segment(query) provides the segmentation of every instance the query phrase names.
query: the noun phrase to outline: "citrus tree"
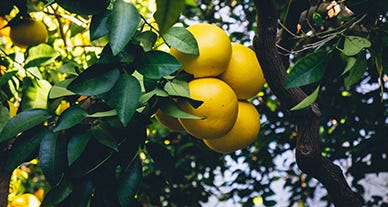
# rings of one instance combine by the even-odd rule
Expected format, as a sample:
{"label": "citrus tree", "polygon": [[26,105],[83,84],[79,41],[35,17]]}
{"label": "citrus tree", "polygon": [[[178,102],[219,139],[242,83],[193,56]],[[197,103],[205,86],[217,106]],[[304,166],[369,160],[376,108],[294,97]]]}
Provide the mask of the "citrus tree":
{"label": "citrus tree", "polygon": [[[386,7],[383,0],[376,0],[373,5],[357,0],[344,2],[266,1],[183,1],[179,0],[133,1],[116,0],[82,1],[69,0],[41,1],[26,0],[22,1],[5,0],[0,9],[1,23],[1,66],[0,161],[0,206],[35,206],[198,206],[220,187],[228,186],[232,189],[221,192],[220,201],[237,197],[247,206],[259,203],[269,206],[277,205],[271,184],[282,178],[291,190],[288,205],[306,205],[320,186],[312,178],[321,182],[328,193],[320,200],[340,206],[385,205],[387,201],[377,195],[371,199],[362,197],[364,188],[358,182],[367,174],[387,171],[384,135],[387,131],[386,64],[387,44]],[[33,160],[30,165],[37,166],[33,173],[43,174],[42,185],[26,190],[12,190],[20,179],[13,179],[12,172],[20,177],[27,162]],[[234,179],[219,186],[214,183],[216,174],[228,169],[223,156],[233,160],[243,159],[249,168],[233,170]],[[286,170],[279,170],[273,159],[292,149],[296,151],[296,161],[289,163]],[[353,165],[346,170],[353,178],[351,188],[339,167],[331,161],[349,158]],[[375,86],[365,91],[361,89],[367,84]],[[306,174],[299,173],[295,165]]]}

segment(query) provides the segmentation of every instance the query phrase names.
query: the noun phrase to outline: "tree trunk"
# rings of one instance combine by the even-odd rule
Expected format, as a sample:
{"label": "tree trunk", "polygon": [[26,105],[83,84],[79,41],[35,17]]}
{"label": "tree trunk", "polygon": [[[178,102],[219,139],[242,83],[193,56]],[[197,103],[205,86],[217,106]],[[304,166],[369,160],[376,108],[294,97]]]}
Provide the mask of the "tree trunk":
{"label": "tree trunk", "polygon": [[4,166],[1,166],[0,173],[0,207],[7,207],[8,201],[9,188],[10,180],[12,173],[7,173]]}
{"label": "tree trunk", "polygon": [[[320,117],[321,113],[317,105],[314,104],[304,109],[294,112],[297,126],[296,161],[300,169],[305,173],[315,178],[324,185],[335,206],[340,207],[361,207],[362,203],[358,197],[351,189],[347,183],[343,174],[339,167],[334,164],[329,160],[321,155],[321,151],[319,147],[319,137]],[[276,7],[274,0],[254,0],[257,14],[257,29],[253,44],[257,56],[263,70],[264,76],[272,91],[277,97],[285,108],[289,109],[294,106],[308,96],[299,88],[285,89],[284,84],[287,78],[286,69],[276,47],[277,23],[278,18]]]}

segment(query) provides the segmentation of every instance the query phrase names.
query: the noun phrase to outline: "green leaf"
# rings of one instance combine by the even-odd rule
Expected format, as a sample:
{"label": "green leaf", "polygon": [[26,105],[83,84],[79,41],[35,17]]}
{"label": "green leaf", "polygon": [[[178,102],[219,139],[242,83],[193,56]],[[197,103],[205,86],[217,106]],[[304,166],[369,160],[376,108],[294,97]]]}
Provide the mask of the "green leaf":
{"label": "green leaf", "polygon": [[93,126],[91,129],[91,131],[94,137],[97,141],[106,146],[112,149],[117,152],[118,150],[118,143],[116,139],[114,138],[112,134],[107,127],[102,124],[98,124],[100,125]]}
{"label": "green leaf", "polygon": [[10,118],[10,114],[8,108],[2,105],[0,105],[0,132],[2,131],[7,122]]}
{"label": "green leaf", "polygon": [[0,143],[6,142],[14,137],[18,134],[42,123],[51,117],[48,111],[41,109],[30,109],[32,110],[23,111],[15,115],[14,117],[7,121],[0,135]]}
{"label": "green leaf", "polygon": [[190,98],[190,93],[188,85],[189,84],[185,81],[174,79],[171,81],[169,81],[165,84],[164,89],[169,95],[174,96],[178,96]]}
{"label": "green leaf", "polygon": [[344,47],[343,49],[339,49],[342,53],[348,56],[353,56],[359,54],[362,49],[367,48],[371,46],[371,42],[367,39],[362,37],[354,36],[346,36],[344,43]]}
{"label": "green leaf", "polygon": [[198,56],[199,55],[199,51],[197,42],[195,38],[186,28],[182,27],[171,27],[163,36],[167,44],[179,51],[186,54]]}
{"label": "green leaf", "polygon": [[357,62],[357,59],[354,57],[347,57],[346,60],[347,60],[347,64],[344,70],[341,75],[343,75],[349,71],[354,67],[356,62]]}
{"label": "green leaf", "polygon": [[74,69],[77,68],[81,68],[78,64],[72,61],[68,62],[64,64],[56,70],[57,72],[73,75],[77,76],[78,74],[76,70]]}
{"label": "green leaf", "polygon": [[350,69],[349,74],[346,78],[345,76],[344,83],[345,87],[349,87],[358,82],[363,76],[367,68],[367,64],[366,55],[364,51],[357,56],[357,58],[356,62],[352,68]]}
{"label": "green leaf", "polygon": [[146,144],[146,148],[148,153],[154,161],[156,165],[160,168],[162,174],[165,179],[171,182],[172,181],[177,178],[175,176],[177,172],[176,173],[175,165],[175,161],[169,151],[163,146],[157,143],[149,142]]}
{"label": "green leaf", "polygon": [[48,94],[52,86],[49,82],[43,79],[39,80],[35,80],[28,78],[24,78],[23,82],[25,86],[23,90],[23,96],[21,104],[21,109],[23,110],[27,110],[31,109],[36,108],[46,109],[47,107]]}
{"label": "green leaf", "polygon": [[194,0],[185,0],[185,4],[189,6],[197,7],[198,5],[196,1]]}
{"label": "green leaf", "polygon": [[83,1],[75,0],[55,0],[60,6],[72,13],[88,15],[91,15],[99,13],[103,11],[109,5],[110,1],[111,0],[81,0]]}
{"label": "green leaf", "polygon": [[171,55],[165,52],[159,51],[150,51],[146,53],[145,54],[145,55],[140,57],[137,61],[136,63],[138,72],[145,76],[146,77],[152,79],[159,79],[164,76],[169,75],[173,73],[178,70],[181,66],[181,65],[177,59]]}
{"label": "green leaf", "polygon": [[94,114],[87,115],[87,117],[94,118],[107,117],[116,116],[117,114],[117,113],[116,109],[112,109],[112,110],[100,112],[92,113]]}
{"label": "green leaf", "polygon": [[44,130],[37,133],[35,132],[27,133],[27,136],[23,136],[17,139],[16,140],[13,144],[12,148],[8,151],[8,156],[6,164],[6,170],[10,173],[21,164],[24,162],[29,161],[28,159],[30,158],[39,147],[41,141],[46,134],[51,132],[48,130]]}
{"label": "green leaf", "polygon": [[27,52],[27,57],[25,61],[25,66],[26,68],[36,66],[40,66],[45,65],[51,62],[56,59],[59,55],[59,54],[54,48],[47,44],[39,44],[39,45],[29,48]]}
{"label": "green leaf", "polygon": [[143,46],[145,52],[146,51],[150,51],[155,43],[156,43],[157,39],[157,34],[151,31],[145,31],[143,32],[138,34],[133,38],[137,41]]}
{"label": "green leaf", "polygon": [[66,141],[65,137],[60,137],[55,133],[49,130],[44,136],[40,144],[39,157],[39,163],[41,167],[46,179],[51,186],[57,186],[63,177],[66,164]]}
{"label": "green leaf", "polygon": [[56,132],[70,128],[76,125],[88,116],[88,114],[86,110],[78,106],[72,106],[64,111],[58,119],[57,123],[54,129],[53,128],[54,132]]}
{"label": "green leaf", "polygon": [[49,99],[53,99],[66,96],[75,95],[76,95],[75,93],[67,89],[68,85],[75,79],[73,78],[69,78],[71,79],[66,79],[62,81],[51,87],[50,91],[49,92],[48,97]]}
{"label": "green leaf", "polygon": [[80,179],[82,180],[78,181],[76,185],[73,185],[73,187],[72,192],[69,199],[70,201],[70,206],[73,207],[87,207],[90,199],[91,199],[93,192],[94,189],[93,182],[91,179]]}
{"label": "green leaf", "polygon": [[91,137],[90,133],[86,132],[78,134],[76,134],[71,137],[68,143],[67,150],[67,155],[68,165],[70,166],[73,162],[79,158],[84,151]]}
{"label": "green leaf", "polygon": [[160,106],[160,110],[169,115],[176,118],[189,119],[203,119],[203,117],[196,116],[183,111],[172,101],[165,101],[167,102],[163,102]]}
{"label": "green leaf", "polygon": [[72,189],[73,187],[69,179],[65,177],[62,179],[58,186],[52,186],[52,187],[45,196],[41,204],[42,207],[45,206],[56,206],[61,202],[67,198],[72,192]]}
{"label": "green leaf", "polygon": [[13,77],[17,74],[18,70],[9,70],[11,71],[7,71],[4,75],[0,77],[0,87],[3,86],[3,85],[9,83],[7,82],[13,78],[11,77]]}
{"label": "green leaf", "polygon": [[319,81],[323,76],[327,65],[328,59],[328,55],[326,51],[319,51],[307,55],[302,58],[298,60],[292,68],[288,76],[285,86],[288,89],[292,88],[307,85]]}
{"label": "green leaf", "polygon": [[110,10],[106,10],[103,12],[92,16],[90,26],[90,40],[92,41],[97,39],[109,33],[109,27],[111,12]]}
{"label": "green leaf", "polygon": [[137,108],[139,103],[139,99],[141,95],[141,88],[140,84],[138,80],[132,76],[128,75],[127,73],[123,73],[120,77],[116,84],[108,93],[104,94],[101,98],[110,106],[116,108],[118,117],[125,127],[131,119]]}
{"label": "green leaf", "polygon": [[112,68],[112,65],[102,64],[95,64],[84,71],[68,85],[67,89],[74,92],[79,95],[92,96],[102,94],[108,91],[113,87],[120,76],[120,71],[116,68]]}
{"label": "green leaf", "polygon": [[137,10],[135,6],[131,3],[126,2],[122,0],[116,0],[114,4],[111,19],[109,30],[109,43],[112,49],[113,55],[117,55],[121,50],[123,50],[135,34],[141,19],[140,15]]}
{"label": "green leaf", "polygon": [[136,162],[136,163],[130,171],[123,171],[120,176],[118,180],[118,184],[117,191],[119,202],[122,207],[132,206],[133,205],[134,197],[135,196],[138,189],[143,178],[142,167],[140,163],[141,162]]}
{"label": "green leaf", "polygon": [[298,110],[305,108],[309,106],[313,103],[314,103],[318,96],[320,87],[319,85],[312,93],[295,106],[289,110],[293,111]]}
{"label": "green leaf", "polygon": [[169,95],[166,91],[159,88],[155,88],[155,89],[147,93],[142,95],[139,99],[139,105],[143,105],[153,97],[155,96],[162,97],[168,97]]}
{"label": "green leaf", "polygon": [[180,14],[183,10],[184,9],[185,1],[181,0],[156,0],[157,9],[154,15],[154,17],[159,27],[159,31],[162,33],[166,32],[170,27],[174,25],[174,24],[178,19],[180,15]]}

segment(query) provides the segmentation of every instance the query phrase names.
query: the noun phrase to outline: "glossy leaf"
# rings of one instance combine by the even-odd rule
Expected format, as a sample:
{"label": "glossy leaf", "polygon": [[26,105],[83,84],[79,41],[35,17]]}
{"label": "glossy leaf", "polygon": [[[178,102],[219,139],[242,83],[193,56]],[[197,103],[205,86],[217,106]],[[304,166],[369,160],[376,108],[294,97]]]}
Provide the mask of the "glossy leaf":
{"label": "glossy leaf", "polygon": [[54,48],[47,44],[40,44],[38,45],[30,48],[27,53],[28,53],[27,58],[25,61],[25,66],[26,68],[35,66],[39,66],[47,64],[54,60],[55,58],[59,57],[59,54]]}
{"label": "glossy leaf", "polygon": [[169,115],[176,118],[189,119],[203,119],[203,117],[196,116],[183,111],[172,101],[165,101],[167,102],[163,102],[160,106],[160,110]]}
{"label": "glossy leaf", "polygon": [[46,179],[51,186],[56,186],[61,180],[64,174],[64,170],[66,165],[66,141],[65,137],[61,137],[57,134],[51,131],[48,131],[43,138],[40,144],[39,157],[39,163],[41,167]]}
{"label": "glossy leaf", "polygon": [[109,5],[110,1],[108,0],[81,0],[83,1],[75,0],[55,0],[58,4],[70,12],[80,14],[90,15],[99,13],[102,11]]}
{"label": "glossy leaf", "polygon": [[112,49],[113,55],[117,55],[120,51],[124,49],[125,47],[133,37],[135,35],[136,31],[141,19],[140,15],[134,5],[123,0],[116,0],[114,4],[111,19],[109,30],[109,43]]}
{"label": "glossy leaf", "polygon": [[327,65],[328,59],[328,55],[326,51],[319,51],[307,55],[298,60],[292,68],[288,76],[288,78],[285,84],[286,89],[307,85],[319,81],[323,76]]}
{"label": "glossy leaf", "polygon": [[169,95],[174,96],[178,96],[190,98],[190,93],[188,85],[189,84],[185,81],[174,79],[171,81],[169,81],[165,84],[164,89]]}
{"label": "glossy leaf", "polygon": [[320,87],[319,85],[313,92],[299,103],[289,110],[293,111],[302,109],[307,107],[314,103],[318,96]]}
{"label": "glossy leaf", "polygon": [[51,117],[48,111],[41,109],[30,109],[32,110],[23,111],[15,115],[14,117],[7,121],[0,135],[0,143],[6,142],[7,141],[11,139],[19,133],[29,129],[42,123],[47,120]]}
{"label": "glossy leaf", "polygon": [[109,33],[109,27],[111,12],[110,10],[105,10],[105,11],[95,15],[93,15],[91,20],[90,27],[90,37],[91,41],[95,40]]}
{"label": "glossy leaf", "polygon": [[77,134],[72,136],[69,141],[67,147],[67,155],[68,165],[70,166],[73,162],[79,158],[85,149],[91,137],[91,136],[88,132],[84,132],[84,133]]}
{"label": "glossy leaf", "polygon": [[122,172],[118,180],[118,184],[117,191],[119,202],[122,207],[131,206],[133,205],[134,197],[135,196],[138,189],[143,178],[142,167],[139,161],[133,166],[133,168],[128,171],[126,171]]}
{"label": "glossy leaf", "polygon": [[118,151],[118,143],[116,139],[113,136],[112,132],[108,131],[110,130],[102,124],[98,124],[100,125],[93,126],[91,129],[91,132],[94,138],[99,142],[109,148],[113,149],[114,151]]}
{"label": "glossy leaf", "polygon": [[91,66],[91,67],[84,71],[68,85],[67,89],[74,92],[79,95],[91,96],[96,95],[102,94],[108,91],[113,87],[120,76],[120,73],[118,69],[106,64],[95,64]]}
{"label": "glossy leaf", "polygon": [[28,136],[23,136],[17,139],[16,140],[13,145],[10,151],[8,151],[8,158],[6,164],[6,170],[10,173],[21,164],[28,161],[30,161],[26,159],[30,158],[33,153],[38,149],[42,139],[49,133],[51,133],[52,132],[48,130],[44,130],[39,132],[34,132],[33,134],[29,133],[28,132]]}
{"label": "glossy leaf", "polygon": [[356,64],[355,62],[354,66],[350,69],[349,74],[346,78],[345,76],[344,83],[345,87],[349,87],[356,83],[363,77],[365,72],[367,68],[367,62],[365,53],[360,53],[357,57]]}
{"label": "glossy leaf", "polygon": [[55,206],[67,198],[72,192],[72,188],[73,188],[72,184],[69,179],[65,177],[66,178],[62,179],[58,186],[56,186],[50,189],[45,196],[42,202],[41,206]]}
{"label": "glossy leaf", "polygon": [[367,39],[362,37],[354,36],[346,36],[344,43],[344,48],[340,51],[344,54],[348,56],[353,56],[359,54],[362,49],[366,48],[371,47],[371,42]]}
{"label": "glossy leaf", "polygon": [[166,32],[170,27],[174,25],[175,21],[176,23],[182,11],[183,11],[185,3],[185,1],[181,0],[156,0],[157,9],[155,13],[154,12],[154,17],[159,27],[159,31],[162,33]]}
{"label": "glossy leaf", "polygon": [[183,27],[171,27],[163,36],[167,44],[179,51],[186,54],[199,56],[199,51],[197,42],[193,35],[185,28]]}
{"label": "glossy leaf", "polygon": [[77,106],[72,106],[64,111],[58,119],[57,123],[54,129],[54,132],[56,132],[70,128],[74,126],[80,122],[85,118],[86,118],[88,114],[86,110]]}
{"label": "glossy leaf", "polygon": [[148,78],[153,79],[160,79],[161,77],[169,75],[173,73],[178,70],[181,66],[181,65],[177,59],[171,55],[165,52],[159,51],[150,51],[146,53],[145,54],[145,55],[140,57],[136,65],[137,67],[136,69],[143,75]]}
{"label": "glossy leaf", "polygon": [[120,77],[115,86],[107,93],[102,96],[102,99],[110,106],[116,109],[118,117],[125,127],[131,119],[137,108],[138,107],[139,99],[141,95],[141,88],[140,84],[138,80],[132,76],[128,75],[127,73],[123,73]]}
{"label": "glossy leaf", "polygon": [[48,94],[52,86],[51,85],[48,81],[42,79],[40,80],[35,80],[27,78],[25,78],[24,81],[25,87],[23,91],[23,96],[21,104],[21,109],[23,110],[27,110],[31,109],[36,108],[46,109],[47,107]]}
{"label": "glossy leaf", "polygon": [[67,86],[75,79],[66,79],[62,81],[51,87],[51,88],[49,92],[48,97],[49,99],[53,99],[66,96],[75,95],[76,95],[75,93],[67,89]]}

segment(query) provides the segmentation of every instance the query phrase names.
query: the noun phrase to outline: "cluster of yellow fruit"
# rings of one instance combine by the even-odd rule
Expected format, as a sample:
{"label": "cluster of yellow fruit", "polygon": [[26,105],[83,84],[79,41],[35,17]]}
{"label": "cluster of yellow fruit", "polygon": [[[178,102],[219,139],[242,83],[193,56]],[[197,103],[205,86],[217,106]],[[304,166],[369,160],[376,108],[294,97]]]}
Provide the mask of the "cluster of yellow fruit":
{"label": "cluster of yellow fruit", "polygon": [[40,199],[35,195],[34,194],[26,193],[27,194],[23,194],[15,196],[8,204],[7,207],[39,207],[41,203]]}
{"label": "cluster of yellow fruit", "polygon": [[193,35],[197,41],[199,50],[199,56],[188,55],[173,48],[169,52],[180,61],[184,70],[194,76],[194,80],[189,82],[190,97],[195,100],[204,101],[198,108],[194,108],[187,100],[178,100],[178,105],[182,111],[204,118],[202,119],[176,119],[164,113],[159,110],[156,114],[156,119],[163,125],[173,130],[179,131],[183,130],[195,137],[202,139],[209,148],[217,152],[224,153],[229,153],[244,148],[254,142],[259,132],[260,126],[260,116],[254,105],[248,102],[247,99],[254,97],[262,88],[265,82],[259,63],[253,50],[241,44],[231,42],[227,34],[220,28],[214,25],[203,23],[190,26],[187,28]]}

